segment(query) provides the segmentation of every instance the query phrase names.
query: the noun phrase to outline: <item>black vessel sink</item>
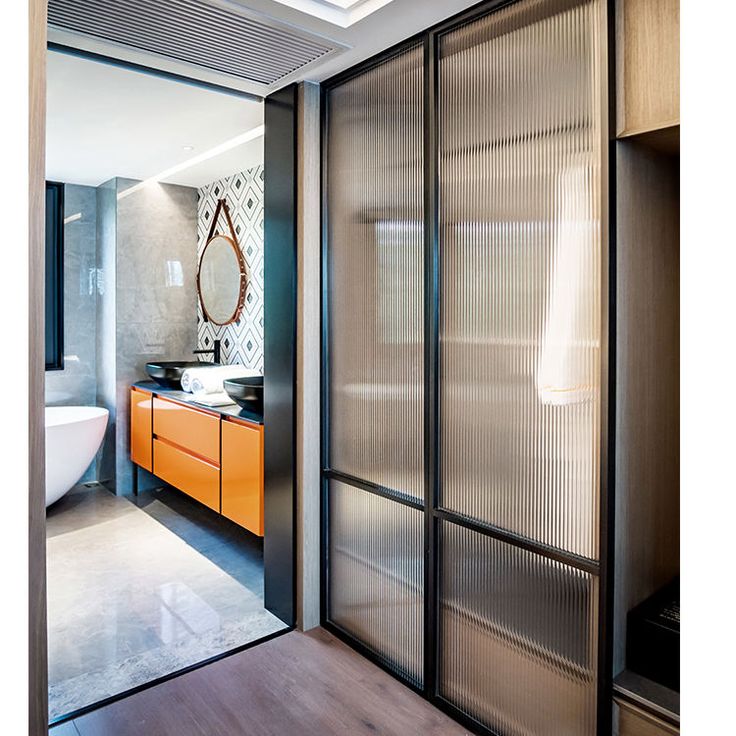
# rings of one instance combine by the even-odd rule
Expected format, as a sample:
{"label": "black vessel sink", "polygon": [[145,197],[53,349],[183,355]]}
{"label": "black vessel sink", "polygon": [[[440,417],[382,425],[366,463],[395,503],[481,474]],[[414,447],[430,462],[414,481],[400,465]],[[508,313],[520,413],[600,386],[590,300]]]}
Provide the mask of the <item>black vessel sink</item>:
{"label": "black vessel sink", "polygon": [[157,362],[147,363],[145,368],[148,375],[160,385],[166,388],[181,390],[181,379],[184,371],[190,368],[201,367],[215,365],[214,363],[202,361],[165,361]]}
{"label": "black vessel sink", "polygon": [[223,381],[223,385],[226,392],[238,405],[252,413],[262,415],[263,411],[263,376],[255,376],[253,377],[244,377],[228,379]]}

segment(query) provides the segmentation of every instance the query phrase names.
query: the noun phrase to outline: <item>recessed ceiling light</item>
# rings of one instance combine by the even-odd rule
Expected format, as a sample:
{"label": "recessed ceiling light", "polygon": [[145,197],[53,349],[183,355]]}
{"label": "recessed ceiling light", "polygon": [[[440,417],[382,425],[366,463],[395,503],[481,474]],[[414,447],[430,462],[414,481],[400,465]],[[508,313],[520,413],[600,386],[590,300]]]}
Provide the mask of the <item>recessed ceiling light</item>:
{"label": "recessed ceiling light", "polygon": [[325,21],[346,28],[392,2],[392,0],[276,0],[277,2]]}
{"label": "recessed ceiling light", "polygon": [[185,151],[192,151],[194,150],[194,146],[190,145],[183,145],[182,148]]}

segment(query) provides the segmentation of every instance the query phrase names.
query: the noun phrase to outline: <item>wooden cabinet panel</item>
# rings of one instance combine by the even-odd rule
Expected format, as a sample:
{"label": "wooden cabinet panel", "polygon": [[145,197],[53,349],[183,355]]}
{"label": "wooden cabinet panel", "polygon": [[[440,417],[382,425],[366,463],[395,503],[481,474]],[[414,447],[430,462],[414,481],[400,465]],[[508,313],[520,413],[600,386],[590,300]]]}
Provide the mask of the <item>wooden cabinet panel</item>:
{"label": "wooden cabinet panel", "polygon": [[617,0],[616,13],[617,104],[617,136],[621,137],[679,125],[679,0]]}
{"label": "wooden cabinet panel", "polygon": [[264,513],[263,508],[263,432],[261,427],[244,425],[229,421],[222,421],[222,514],[257,535],[263,536]]}
{"label": "wooden cabinet panel", "polygon": [[219,467],[202,459],[192,456],[168,443],[159,439],[154,439],[153,444],[155,474],[163,480],[199,501],[215,511],[220,512],[220,476]]}
{"label": "wooden cabinet panel", "polygon": [[130,395],[130,455],[132,462],[151,472],[152,468],[152,395],[146,392],[131,390]]}
{"label": "wooden cabinet panel", "polygon": [[[157,437],[165,439],[183,449],[217,464],[220,462],[220,440],[219,429],[220,421],[219,416],[185,406],[176,402],[154,397],[153,404],[153,432]],[[155,474],[160,476],[157,469]]]}
{"label": "wooden cabinet panel", "polygon": [[676,736],[680,733],[679,729],[640,709],[617,701],[615,705],[618,715],[618,736]]}

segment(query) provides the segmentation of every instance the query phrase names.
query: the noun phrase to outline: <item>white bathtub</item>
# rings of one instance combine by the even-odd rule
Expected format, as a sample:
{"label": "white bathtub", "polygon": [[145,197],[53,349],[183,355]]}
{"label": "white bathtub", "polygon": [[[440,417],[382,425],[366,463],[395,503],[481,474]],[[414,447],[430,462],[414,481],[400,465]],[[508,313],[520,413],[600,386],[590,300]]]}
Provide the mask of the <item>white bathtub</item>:
{"label": "white bathtub", "polygon": [[45,435],[46,503],[47,507],[62,497],[82,476],[93,460],[101,444],[107,424],[109,413],[105,408],[82,406],[61,406],[45,408]]}

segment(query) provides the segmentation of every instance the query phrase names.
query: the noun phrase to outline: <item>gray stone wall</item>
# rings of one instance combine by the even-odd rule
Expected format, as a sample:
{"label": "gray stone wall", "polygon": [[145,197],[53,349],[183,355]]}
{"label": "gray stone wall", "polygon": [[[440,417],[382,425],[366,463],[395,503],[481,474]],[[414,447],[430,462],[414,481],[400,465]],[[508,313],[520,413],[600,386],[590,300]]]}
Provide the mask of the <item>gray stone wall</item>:
{"label": "gray stone wall", "polygon": [[[196,282],[197,256],[197,189],[167,184],[150,184],[127,196],[119,196],[138,182],[117,178],[116,257],[116,374],[116,489],[119,494],[131,492],[132,466],[129,460],[129,392],[131,383],[147,379],[145,363],[155,360],[194,359],[193,351],[197,344],[197,305]],[[154,482],[152,478],[142,478],[142,488]]]}

